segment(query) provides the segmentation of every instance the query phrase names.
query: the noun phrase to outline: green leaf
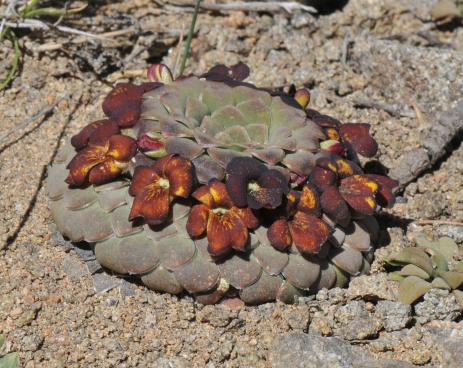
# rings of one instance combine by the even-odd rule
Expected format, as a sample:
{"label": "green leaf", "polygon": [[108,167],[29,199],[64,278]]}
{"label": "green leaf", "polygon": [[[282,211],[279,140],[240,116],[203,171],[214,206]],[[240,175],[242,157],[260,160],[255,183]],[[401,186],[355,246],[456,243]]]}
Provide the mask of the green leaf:
{"label": "green leaf", "polygon": [[0,359],[0,368],[14,368],[18,367],[19,363],[19,359],[18,354],[13,352],[14,353],[10,353],[1,358]]}
{"label": "green leaf", "polygon": [[78,13],[84,10],[87,6],[87,3],[79,7],[70,9],[62,8],[58,8],[50,7],[30,9],[24,11],[24,18],[31,18],[43,16],[51,16],[58,17],[65,16]]}

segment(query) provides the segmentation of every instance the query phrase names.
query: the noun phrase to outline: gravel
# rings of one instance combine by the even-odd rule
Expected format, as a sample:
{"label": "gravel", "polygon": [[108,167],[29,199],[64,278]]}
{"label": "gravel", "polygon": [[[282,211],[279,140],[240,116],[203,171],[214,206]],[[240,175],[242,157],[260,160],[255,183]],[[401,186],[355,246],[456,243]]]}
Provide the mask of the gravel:
{"label": "gravel", "polygon": [[456,320],[461,314],[461,309],[454,295],[447,290],[443,289],[432,289],[424,295],[424,301],[417,303],[414,307],[415,317],[417,321],[423,324],[435,320]]}

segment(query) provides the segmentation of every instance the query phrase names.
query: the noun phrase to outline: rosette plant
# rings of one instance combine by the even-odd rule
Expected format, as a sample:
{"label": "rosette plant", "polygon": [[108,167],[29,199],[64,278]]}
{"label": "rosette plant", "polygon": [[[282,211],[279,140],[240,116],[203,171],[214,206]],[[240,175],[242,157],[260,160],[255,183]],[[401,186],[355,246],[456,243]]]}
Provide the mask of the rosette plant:
{"label": "rosette plant", "polygon": [[363,173],[357,156],[373,157],[378,149],[367,124],[342,124],[337,120],[308,108],[310,94],[307,90],[290,88],[287,92],[259,88],[245,81],[249,73],[247,66],[240,64],[230,68],[219,64],[203,75],[174,78],[166,65],[151,66],[148,75],[151,81],[141,85],[123,83],[116,85],[102,103],[106,119],[91,123],[64,145],[49,171],[48,184],[51,211],[61,233],[72,241],[86,241],[91,245],[99,262],[106,268],[120,275],[137,275],[150,289],[175,294],[190,293],[203,303],[214,303],[227,296],[237,296],[250,305],[279,299],[286,302],[324,287],[344,286],[351,276],[368,272],[379,228],[374,216],[380,207],[391,207],[394,202],[393,188],[398,184],[387,177]]}

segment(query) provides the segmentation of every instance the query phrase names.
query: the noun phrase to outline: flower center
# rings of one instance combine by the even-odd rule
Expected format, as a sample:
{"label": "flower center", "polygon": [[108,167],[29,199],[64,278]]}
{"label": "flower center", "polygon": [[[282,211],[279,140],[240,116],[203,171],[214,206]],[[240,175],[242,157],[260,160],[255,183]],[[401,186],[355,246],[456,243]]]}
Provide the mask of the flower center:
{"label": "flower center", "polygon": [[168,189],[170,186],[169,180],[165,178],[160,178],[158,183],[159,187],[163,188],[164,189]]}
{"label": "flower center", "polygon": [[250,181],[248,184],[247,188],[249,192],[256,192],[260,190],[261,188],[259,184],[255,181]]}
{"label": "flower center", "polygon": [[213,209],[212,208],[212,212],[217,215],[221,216],[226,215],[229,211],[228,209],[221,207]]}

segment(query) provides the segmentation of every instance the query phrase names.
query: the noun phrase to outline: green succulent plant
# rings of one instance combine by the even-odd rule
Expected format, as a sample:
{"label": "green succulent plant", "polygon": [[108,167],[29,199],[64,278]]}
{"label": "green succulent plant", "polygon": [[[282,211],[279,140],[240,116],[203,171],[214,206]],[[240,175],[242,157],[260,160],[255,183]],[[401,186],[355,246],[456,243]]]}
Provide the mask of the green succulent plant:
{"label": "green succulent plant", "polygon": [[401,269],[393,271],[389,275],[390,279],[400,282],[398,300],[407,304],[412,304],[433,288],[438,288],[452,291],[460,305],[463,307],[463,261],[456,262],[455,258],[461,255],[461,251],[456,243],[451,238],[443,237],[435,241],[428,241],[421,238],[417,243],[417,247],[409,247],[394,255],[387,261],[389,265]]}
{"label": "green succulent plant", "polygon": [[[13,352],[0,357],[0,368],[15,368],[19,366],[19,358],[17,353]],[[4,335],[0,335],[0,349],[1,349],[5,341]]]}
{"label": "green succulent plant", "polygon": [[326,288],[345,285],[351,276],[368,272],[379,227],[374,215],[377,208],[393,206],[394,198],[391,189],[397,184],[391,179],[376,175],[365,175],[355,161],[357,153],[367,156],[375,155],[377,147],[365,124],[342,124],[335,119],[307,108],[310,94],[304,90],[284,92],[260,89],[242,80],[250,73],[244,64],[233,67],[217,66],[204,75],[174,78],[165,65],[155,65],[147,72],[153,82],[137,86],[128,83],[117,85],[104,101],[103,110],[108,118],[90,124],[63,146],[49,170],[47,181],[51,212],[60,232],[72,241],[89,243],[101,265],[119,275],[136,275],[151,289],[174,294],[189,293],[202,303],[214,303],[227,295],[237,295],[249,305],[275,300],[293,302],[295,297]]}

